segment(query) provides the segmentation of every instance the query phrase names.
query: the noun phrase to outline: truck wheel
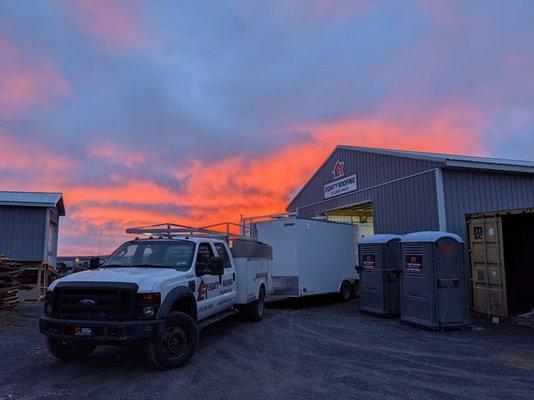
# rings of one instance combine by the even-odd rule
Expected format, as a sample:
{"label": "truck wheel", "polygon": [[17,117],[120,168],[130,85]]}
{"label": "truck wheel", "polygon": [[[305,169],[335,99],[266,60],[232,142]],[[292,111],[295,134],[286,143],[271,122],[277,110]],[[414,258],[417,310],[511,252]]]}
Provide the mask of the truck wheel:
{"label": "truck wheel", "polygon": [[153,341],[149,342],[146,351],[147,357],[151,364],[157,368],[163,370],[171,369],[185,365],[192,357],[198,343],[199,337],[197,326],[192,317],[187,314],[180,312],[172,312],[169,316],[165,328]]}
{"label": "truck wheel", "polygon": [[254,301],[247,305],[248,311],[248,321],[258,322],[262,320],[265,307],[265,290],[261,286],[258,297],[258,300]]}
{"label": "truck wheel", "polygon": [[56,357],[64,361],[76,361],[81,360],[86,358],[95,350],[96,346],[92,345],[85,344],[81,344],[65,342],[61,340],[49,337],[47,337],[47,346],[50,352]]}
{"label": "truck wheel", "polygon": [[352,289],[350,283],[346,281],[344,281],[341,285],[339,294],[340,296],[341,301],[346,302],[350,299]]}

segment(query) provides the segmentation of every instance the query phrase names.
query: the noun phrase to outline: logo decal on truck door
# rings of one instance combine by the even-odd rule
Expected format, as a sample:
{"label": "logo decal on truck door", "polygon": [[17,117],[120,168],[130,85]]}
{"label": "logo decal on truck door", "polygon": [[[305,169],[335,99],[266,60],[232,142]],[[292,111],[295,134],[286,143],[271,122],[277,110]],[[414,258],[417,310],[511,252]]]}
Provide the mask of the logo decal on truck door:
{"label": "logo decal on truck door", "polygon": [[208,289],[208,285],[201,279],[201,280],[198,291],[197,301],[199,301],[206,300],[207,298]]}

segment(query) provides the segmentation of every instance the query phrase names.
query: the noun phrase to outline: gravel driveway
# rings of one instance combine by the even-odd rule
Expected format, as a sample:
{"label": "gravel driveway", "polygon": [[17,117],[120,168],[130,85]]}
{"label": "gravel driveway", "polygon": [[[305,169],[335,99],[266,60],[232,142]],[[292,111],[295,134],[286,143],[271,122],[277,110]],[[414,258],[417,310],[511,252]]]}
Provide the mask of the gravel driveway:
{"label": "gravel driveway", "polygon": [[198,400],[221,399],[358,399],[410,398],[415,399],[534,399],[534,329],[503,324],[495,325],[482,321],[474,321],[478,329],[459,332],[437,333],[399,324],[398,320],[387,320],[358,313],[358,301],[341,304],[328,297],[304,301],[277,303],[267,308],[265,319],[258,324],[229,319],[202,330],[198,350],[189,364],[181,369],[163,372],[153,370],[145,360],[143,352],[136,348],[99,348],[88,361],[71,364],[57,361],[47,352],[44,337],[39,334],[37,319],[41,311],[41,305],[28,303],[20,305],[16,312],[0,313],[0,399],[193,399]]}

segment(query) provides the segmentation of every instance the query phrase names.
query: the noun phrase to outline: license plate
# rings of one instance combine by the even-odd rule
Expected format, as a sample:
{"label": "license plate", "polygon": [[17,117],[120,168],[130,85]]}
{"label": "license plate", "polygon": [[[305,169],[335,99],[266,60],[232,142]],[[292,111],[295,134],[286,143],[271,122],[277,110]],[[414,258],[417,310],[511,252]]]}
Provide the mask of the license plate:
{"label": "license plate", "polygon": [[74,336],[93,336],[93,329],[88,327],[74,327],[73,332],[74,332]]}

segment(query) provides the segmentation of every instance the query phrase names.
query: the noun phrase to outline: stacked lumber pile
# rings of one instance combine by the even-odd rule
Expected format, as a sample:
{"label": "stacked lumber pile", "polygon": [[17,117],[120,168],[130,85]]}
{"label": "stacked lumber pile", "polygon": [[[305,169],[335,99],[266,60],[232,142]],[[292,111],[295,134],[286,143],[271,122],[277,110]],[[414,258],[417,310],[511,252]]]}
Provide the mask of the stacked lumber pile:
{"label": "stacked lumber pile", "polygon": [[0,253],[0,310],[10,309],[15,307],[19,302],[19,283],[18,278],[21,272],[20,265],[12,261],[7,259],[4,255]]}

